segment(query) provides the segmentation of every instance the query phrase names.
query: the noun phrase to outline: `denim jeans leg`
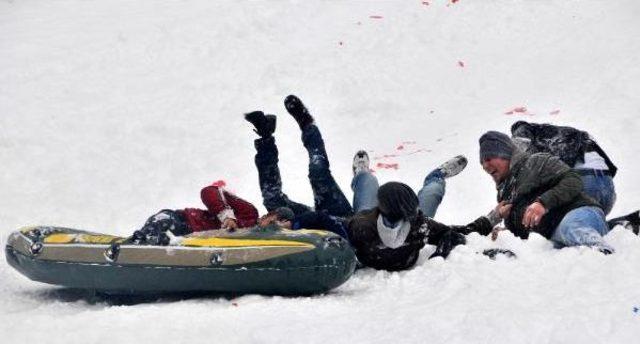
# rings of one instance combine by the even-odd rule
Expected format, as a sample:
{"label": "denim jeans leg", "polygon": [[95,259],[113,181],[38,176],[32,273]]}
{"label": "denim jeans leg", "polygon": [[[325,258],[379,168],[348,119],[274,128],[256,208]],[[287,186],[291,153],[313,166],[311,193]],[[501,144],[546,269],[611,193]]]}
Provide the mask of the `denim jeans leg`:
{"label": "denim jeans leg", "polygon": [[596,200],[603,208],[605,215],[609,214],[613,207],[617,198],[613,181],[611,177],[600,173],[595,174],[597,175],[585,175],[581,176],[583,183],[583,191],[588,195]]}
{"label": "denim jeans leg", "polygon": [[432,218],[434,217],[439,206],[444,196],[445,192],[446,183],[440,170],[436,169],[427,175],[425,179],[422,187],[418,193],[419,209],[423,212],[425,216]]}
{"label": "denim jeans leg", "polygon": [[308,125],[302,132],[302,140],[305,148],[307,149],[309,157],[309,179],[314,195],[315,207],[317,211],[326,211],[331,215],[341,217],[346,217],[353,214],[353,210],[347,199],[331,174],[329,162],[322,137],[318,128],[314,125]]}
{"label": "denim jeans leg", "polygon": [[377,192],[379,185],[377,178],[369,171],[361,171],[355,175],[352,180],[351,187],[354,193],[353,204],[354,211],[357,212],[374,208],[378,205]]}
{"label": "denim jeans leg", "polygon": [[282,191],[282,184],[278,164],[278,150],[273,137],[256,139],[254,143],[257,151],[255,158],[255,163],[258,171],[260,187],[263,199],[263,203],[268,212],[280,207],[289,207],[297,215],[310,211],[310,207],[290,200]]}
{"label": "denim jeans leg", "polygon": [[608,233],[609,229],[606,223],[603,211],[598,207],[587,206],[577,208],[567,213],[555,230],[550,239],[560,246],[574,246],[583,245],[598,248],[606,248],[613,252],[613,248],[604,241],[603,236]]}

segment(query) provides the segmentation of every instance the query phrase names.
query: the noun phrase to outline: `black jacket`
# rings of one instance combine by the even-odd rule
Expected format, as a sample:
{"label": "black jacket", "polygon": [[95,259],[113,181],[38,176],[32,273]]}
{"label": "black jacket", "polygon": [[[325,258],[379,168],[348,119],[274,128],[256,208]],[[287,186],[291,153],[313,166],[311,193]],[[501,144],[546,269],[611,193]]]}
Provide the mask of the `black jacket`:
{"label": "black jacket", "polygon": [[597,202],[582,192],[583,185],[580,176],[558,158],[549,154],[544,153],[528,154],[516,149],[510,163],[510,173],[498,187],[498,202],[507,201],[513,205],[510,214],[505,220],[505,226],[517,236],[524,238],[528,238],[529,230],[522,225],[522,219],[526,209],[529,205],[537,200],[543,204],[547,212],[542,218],[540,224],[532,229],[546,237],[550,238],[559,223],[569,211],[582,206],[599,206]]}
{"label": "black jacket", "polygon": [[530,142],[526,150],[527,153],[537,153],[544,152],[558,157],[564,162],[572,168],[578,162],[584,162],[584,154],[587,152],[596,152],[603,157],[612,176],[616,176],[617,168],[595,140],[592,139],[587,132],[566,126],[558,126],[547,124],[530,123],[523,121],[518,121],[512,125],[511,130],[513,138],[527,138]]}
{"label": "black jacket", "polygon": [[296,216],[292,222],[292,229],[321,229],[329,231],[339,235],[348,240],[349,238],[346,230],[346,226],[343,219],[341,218],[329,215],[326,211],[308,211]]}
{"label": "black jacket", "polygon": [[437,249],[432,256],[441,256],[445,259],[451,249],[457,245],[465,243],[465,239],[458,233],[467,234],[475,231],[486,235],[493,229],[487,218],[483,217],[466,226],[447,226],[423,215],[421,211],[411,224],[411,228],[403,246],[394,249],[384,246],[378,234],[377,228],[378,208],[361,211],[348,220],[347,228],[349,239],[359,261],[366,266],[381,270],[396,271],[408,269],[415,265],[421,249],[427,244],[436,245]]}

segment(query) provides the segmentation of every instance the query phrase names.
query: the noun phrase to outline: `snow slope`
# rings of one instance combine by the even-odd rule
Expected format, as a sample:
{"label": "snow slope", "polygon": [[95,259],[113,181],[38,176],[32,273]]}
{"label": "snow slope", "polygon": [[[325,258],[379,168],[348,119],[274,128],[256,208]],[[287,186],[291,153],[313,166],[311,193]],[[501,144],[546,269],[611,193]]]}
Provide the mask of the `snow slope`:
{"label": "snow slope", "polygon": [[[488,129],[505,131],[518,119],[575,126],[591,132],[621,170],[615,180],[619,198],[611,215],[623,214],[640,207],[639,154],[640,72],[640,3],[632,0],[604,1],[378,1],[374,2],[272,1],[29,1],[0,1],[0,239],[3,247],[8,233],[21,226],[36,224],[62,225],[125,235],[138,227],[158,209],[199,206],[199,189],[214,180],[224,179],[232,190],[259,205],[261,201],[253,159],[253,131],[240,115],[255,108],[279,115],[276,138],[280,148],[284,188],[291,198],[311,204],[312,198],[306,175],[306,154],[299,141],[299,131],[281,103],[287,94],[296,93],[308,105],[324,135],[335,178],[348,196],[352,153],[363,147],[389,168],[376,168],[379,181],[402,180],[417,188],[428,171],[452,155],[465,154],[471,162],[466,171],[448,182],[446,197],[435,218],[448,223],[465,223],[488,211],[495,203],[494,187],[477,162],[477,138]],[[335,342],[528,343],[630,343],[640,336],[640,239],[620,227],[606,237],[619,252],[606,257],[585,248],[553,249],[549,242],[535,236],[525,242],[505,233],[496,241],[470,234],[468,246],[456,249],[448,260],[426,260],[427,247],[416,269],[400,273],[360,271],[344,285],[327,295],[305,298],[247,296],[230,300],[209,297],[118,305],[76,292],[31,282],[13,270],[0,258],[0,337],[3,342],[33,340],[51,343],[163,342]],[[521,259],[492,261],[476,253],[487,247],[510,247]]]}

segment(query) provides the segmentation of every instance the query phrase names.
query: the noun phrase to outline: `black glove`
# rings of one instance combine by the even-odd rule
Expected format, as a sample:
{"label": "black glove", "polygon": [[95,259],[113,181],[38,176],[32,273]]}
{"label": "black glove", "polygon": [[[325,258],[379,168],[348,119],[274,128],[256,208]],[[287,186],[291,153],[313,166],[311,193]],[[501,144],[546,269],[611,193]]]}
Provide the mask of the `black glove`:
{"label": "black glove", "polygon": [[436,244],[436,251],[428,258],[441,257],[445,258],[448,256],[452,249],[459,245],[463,245],[466,244],[465,236],[459,233],[449,229],[441,235],[439,240]]}

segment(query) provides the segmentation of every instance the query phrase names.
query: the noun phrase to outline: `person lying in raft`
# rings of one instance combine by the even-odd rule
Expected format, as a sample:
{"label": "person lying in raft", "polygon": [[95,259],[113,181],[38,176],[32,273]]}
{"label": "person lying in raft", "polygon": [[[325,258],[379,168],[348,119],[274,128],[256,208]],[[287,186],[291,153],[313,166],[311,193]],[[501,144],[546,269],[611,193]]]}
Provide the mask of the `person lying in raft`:
{"label": "person lying in raft", "polygon": [[135,231],[130,239],[136,244],[159,245],[168,245],[170,240],[166,232],[169,231],[176,236],[180,236],[195,232],[216,229],[224,229],[233,230],[237,228],[251,227],[256,224],[258,217],[258,211],[254,205],[226,190],[223,181],[218,181],[201,189],[201,199],[207,209],[188,208],[180,210],[163,209],[149,218],[141,229]]}
{"label": "person lying in raft", "polygon": [[[366,152],[360,150],[354,155],[352,188],[355,194],[352,208],[331,174],[328,157],[321,134],[308,110],[297,96],[291,95],[284,100],[285,108],[298,124],[302,133],[302,142],[309,155],[309,178],[314,196],[314,208],[290,200],[282,190],[282,183],[278,163],[278,150],[273,136],[276,126],[276,116],[258,111],[245,114],[245,119],[254,125],[256,133],[261,137],[253,142],[257,152],[255,158],[264,205],[270,213],[258,221],[262,227],[274,222],[285,228],[296,229],[325,229],[340,235],[349,241],[359,261],[366,266],[377,269],[393,271],[408,269],[416,263],[420,250],[428,243],[437,246],[436,252],[432,256],[446,257],[456,245],[465,243],[464,236],[455,232],[451,227],[438,223],[432,219],[444,195],[445,179],[457,175],[466,167],[466,158],[458,156],[446,162],[427,175],[417,196],[407,184],[391,182],[379,187],[377,180],[369,168],[369,158]],[[468,232],[478,225],[489,226],[490,222],[486,216],[469,225]]]}

